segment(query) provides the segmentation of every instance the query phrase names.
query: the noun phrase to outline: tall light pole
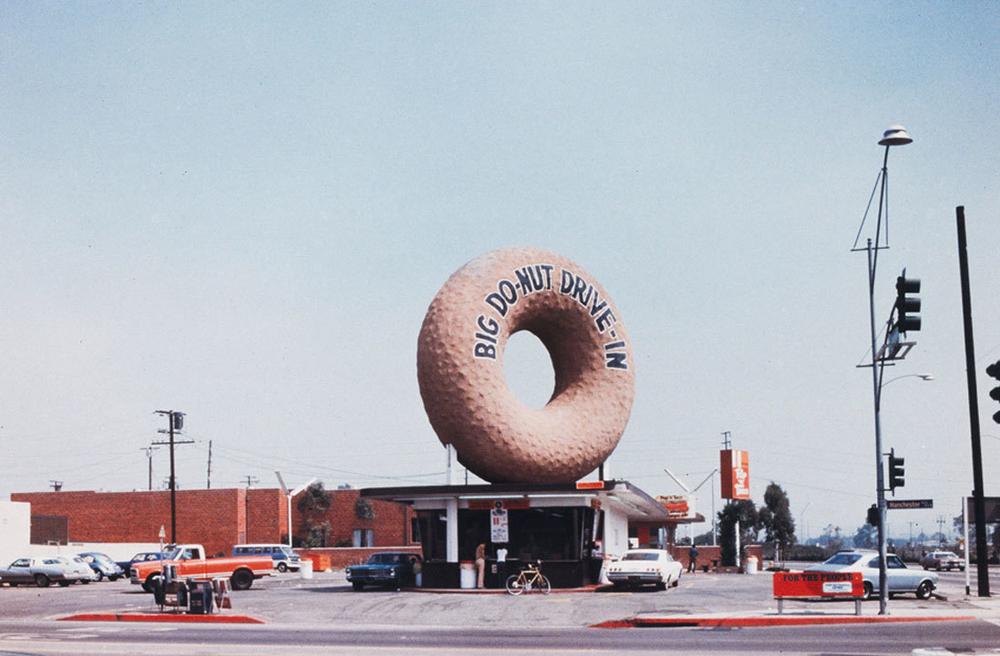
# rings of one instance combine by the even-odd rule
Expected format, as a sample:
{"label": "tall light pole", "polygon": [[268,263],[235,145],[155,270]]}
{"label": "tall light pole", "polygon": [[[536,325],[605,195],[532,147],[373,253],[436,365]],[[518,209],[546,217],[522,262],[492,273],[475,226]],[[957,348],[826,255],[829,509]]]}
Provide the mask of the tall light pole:
{"label": "tall light pole", "polygon": [[[870,326],[872,383],[874,406],[877,505],[879,515],[878,538],[879,562],[879,615],[887,615],[888,591],[886,565],[886,523],[887,519],[883,464],[883,452],[880,419],[880,401],[882,365],[878,352],[874,301],[878,254],[879,250],[888,249],[888,234],[887,161],[890,148],[911,143],[912,139],[903,127],[898,125],[887,128],[878,144],[885,147],[882,168],[879,175],[877,184],[880,190],[874,245],[872,239],[868,238],[865,250],[867,254]],[[886,228],[885,245],[880,245],[884,215]],[[858,236],[864,226],[863,221]]]}

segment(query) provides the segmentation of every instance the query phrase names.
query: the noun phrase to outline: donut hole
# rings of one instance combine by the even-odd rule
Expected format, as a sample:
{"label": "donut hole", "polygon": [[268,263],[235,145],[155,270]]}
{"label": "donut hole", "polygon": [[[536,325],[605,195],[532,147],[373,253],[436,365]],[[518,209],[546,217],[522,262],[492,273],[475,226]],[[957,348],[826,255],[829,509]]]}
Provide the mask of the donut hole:
{"label": "donut hole", "polygon": [[503,355],[504,372],[507,385],[516,398],[530,408],[536,409],[544,408],[553,395],[555,387],[555,373],[550,353],[539,337],[529,330],[521,330],[512,334],[508,340]]}

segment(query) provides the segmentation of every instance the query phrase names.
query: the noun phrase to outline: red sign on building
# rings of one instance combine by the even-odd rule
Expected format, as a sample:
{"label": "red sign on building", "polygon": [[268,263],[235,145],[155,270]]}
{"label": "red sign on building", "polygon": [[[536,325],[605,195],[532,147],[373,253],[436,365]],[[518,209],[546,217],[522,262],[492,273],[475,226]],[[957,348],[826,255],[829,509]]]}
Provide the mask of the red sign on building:
{"label": "red sign on building", "polygon": [[750,499],[749,459],[747,451],[731,449],[720,450],[721,497],[727,499]]}

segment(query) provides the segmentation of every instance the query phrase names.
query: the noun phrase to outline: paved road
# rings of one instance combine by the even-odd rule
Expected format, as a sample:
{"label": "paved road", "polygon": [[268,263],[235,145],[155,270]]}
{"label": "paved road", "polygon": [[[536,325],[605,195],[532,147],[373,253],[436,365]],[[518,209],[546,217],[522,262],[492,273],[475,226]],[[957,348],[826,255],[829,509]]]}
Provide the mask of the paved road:
{"label": "paved road", "polygon": [[[39,655],[200,654],[234,655],[435,653],[452,654],[502,652],[506,654],[605,652],[641,654],[659,651],[690,653],[770,653],[907,654],[916,649],[932,647],[981,651],[1000,646],[1000,604],[985,612],[964,595],[964,573],[941,573],[941,589],[948,601],[895,598],[889,603],[892,614],[977,614],[977,621],[897,625],[710,630],[676,628],[606,630],[586,627],[599,622],[643,615],[687,615],[775,611],[769,576],[699,574],[683,577],[680,587],[666,591],[567,593],[513,597],[503,594],[450,594],[372,590],[354,594],[342,574],[321,574],[309,581],[288,575],[258,582],[252,590],[234,594],[234,611],[266,619],[266,626],[221,626],[106,624],[53,622],[58,617],[85,611],[152,610],[151,597],[125,582],[43,589],[31,588],[0,588],[0,656],[13,653]],[[797,603],[794,612],[814,614],[850,614],[853,603]],[[864,615],[876,614],[877,602],[864,603]]]}

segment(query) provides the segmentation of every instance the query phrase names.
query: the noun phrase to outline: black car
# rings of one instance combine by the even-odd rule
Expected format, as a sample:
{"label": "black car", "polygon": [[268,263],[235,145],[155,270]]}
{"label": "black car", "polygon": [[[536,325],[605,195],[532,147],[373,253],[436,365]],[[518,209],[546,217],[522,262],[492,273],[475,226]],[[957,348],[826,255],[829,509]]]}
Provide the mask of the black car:
{"label": "black car", "polygon": [[346,570],[347,578],[352,585],[355,591],[361,591],[365,585],[374,585],[399,589],[399,588],[414,585],[416,573],[420,571],[421,563],[421,557],[415,554],[404,552],[380,552],[371,555],[366,564],[349,566]]}
{"label": "black car", "polygon": [[122,561],[117,563],[124,571],[124,576],[129,576],[131,571],[131,567],[135,562],[157,561],[163,559],[164,554],[160,552],[141,552],[134,555],[130,561]]}

